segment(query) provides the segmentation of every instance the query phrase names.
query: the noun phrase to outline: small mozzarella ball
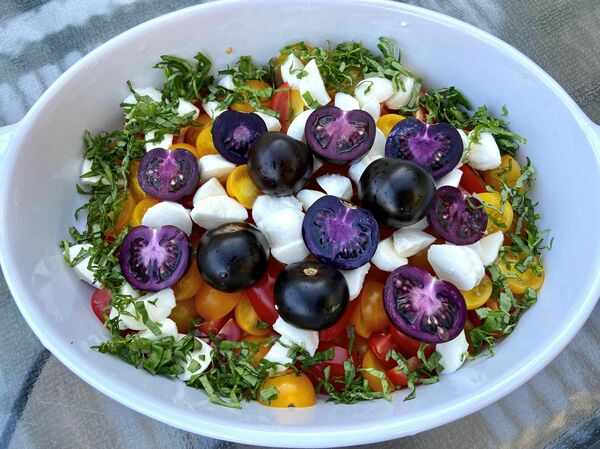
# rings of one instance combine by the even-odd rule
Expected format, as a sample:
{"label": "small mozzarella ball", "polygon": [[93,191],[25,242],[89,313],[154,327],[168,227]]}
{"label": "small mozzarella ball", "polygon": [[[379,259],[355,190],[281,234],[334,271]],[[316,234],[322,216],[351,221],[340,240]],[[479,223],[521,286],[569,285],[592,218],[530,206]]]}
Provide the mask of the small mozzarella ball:
{"label": "small mozzarella ball", "polygon": [[463,173],[460,169],[456,168],[440,178],[435,181],[436,189],[441,187],[446,186],[458,187]]}
{"label": "small mozzarella ball", "polygon": [[317,172],[323,165],[323,163],[320,159],[315,156],[313,156],[313,173]]}
{"label": "small mozzarella ball", "polygon": [[436,344],[436,350],[441,356],[439,362],[444,368],[440,374],[444,375],[452,373],[462,366],[468,355],[468,344],[464,330],[459,335],[449,342]]}
{"label": "small mozzarella ball", "polygon": [[302,211],[302,203],[293,196],[260,195],[254,202],[252,212],[252,216],[255,223],[259,223],[266,217],[275,213],[284,208],[290,208]]}
{"label": "small mozzarella ball", "polygon": [[339,270],[345,278],[349,288],[349,296],[350,302],[359,296],[363,286],[364,280],[372,264],[368,263],[364,265],[355,269],[349,270]]}
{"label": "small mozzarella ball", "polygon": [[[101,284],[97,281],[95,281],[93,272],[87,267],[92,256],[87,256],[72,267],[75,272],[80,280],[84,281],[93,286],[97,288],[101,287]],[[68,250],[69,260],[73,261],[78,256],[81,251],[87,251],[92,248],[92,244],[78,244],[70,246]]]}
{"label": "small mozzarella ball", "polygon": [[309,255],[309,251],[304,241],[301,239],[288,244],[271,249],[271,254],[275,259],[281,263],[286,265],[304,260]]}
{"label": "small mozzarella ball", "polygon": [[184,116],[190,113],[194,113],[193,114],[192,118],[195,120],[198,116],[200,112],[199,108],[190,102],[182,98],[179,98],[179,102],[177,110],[177,114],[180,116]]}
{"label": "small mozzarella ball", "polygon": [[316,180],[320,187],[328,194],[349,201],[352,197],[353,191],[351,181],[347,177],[337,174],[331,174],[318,177]]}
{"label": "small mozzarella ball", "polygon": [[385,101],[386,106],[391,109],[396,110],[407,106],[411,98],[414,87],[415,81],[412,77],[402,76],[402,80],[404,84],[404,90],[400,85],[400,90],[395,92],[387,99]]}
{"label": "small mozzarella ball", "polygon": [[490,170],[499,167],[501,164],[501,156],[499,148],[492,134],[488,132],[483,132],[479,134],[479,142],[475,142],[472,132],[468,135],[471,142],[467,155],[468,162],[471,167],[477,170]]}
{"label": "small mozzarella ball", "polygon": [[311,107],[312,105],[307,103],[307,99],[305,97],[309,94],[315,102],[322,106],[326,105],[331,99],[328,93],[322,78],[315,60],[313,59],[308,62],[304,68],[305,75],[299,80],[299,89],[306,106]]}
{"label": "small mozzarella ball", "polygon": [[266,126],[268,131],[280,131],[281,129],[281,125],[280,121],[276,118],[267,114],[266,114],[259,112],[255,112],[255,114],[262,118],[265,123]]}
{"label": "small mozzarella ball", "polygon": [[360,105],[357,99],[351,95],[341,92],[337,92],[334,98],[334,106],[335,106],[345,111],[357,110],[360,109]]}
{"label": "small mozzarella ball", "polygon": [[155,335],[150,329],[146,329],[139,332],[137,336],[141,338],[146,338],[152,340],[158,340],[162,338],[170,336],[175,337],[178,335],[177,324],[172,320],[166,317],[166,319],[156,323],[160,326],[160,335]]}
{"label": "small mozzarella ball", "polygon": [[228,90],[232,91],[236,88],[235,87],[233,80],[233,76],[230,74],[228,74],[223,76],[218,80],[217,84],[222,87]]}
{"label": "small mozzarella ball", "polygon": [[458,246],[450,244],[443,244],[441,245],[433,245],[429,248],[427,256],[429,262],[438,278],[445,280],[455,285],[458,289],[466,291],[470,290],[479,284],[485,274],[484,267],[476,251],[471,248],[464,246]]}
{"label": "small mozzarella ball", "polygon": [[146,152],[147,152],[155,148],[159,148],[168,149],[172,145],[173,141],[173,134],[164,134],[162,140],[155,142],[152,141],[156,135],[156,131],[149,131],[145,136],[146,143],[145,146]]}
{"label": "small mozzarella ball", "polygon": [[163,201],[147,209],[142,219],[142,225],[154,228],[158,228],[162,226],[169,225],[175,226],[180,229],[189,236],[191,234],[193,224],[190,215],[190,211],[178,203],[170,201]]}
{"label": "small mozzarella ball", "polygon": [[213,177],[203,184],[199,188],[196,192],[193,198],[193,203],[194,207],[197,206],[198,202],[203,199],[212,196],[228,196],[226,191],[218,179]]}
{"label": "small mozzarella ball", "polygon": [[426,216],[424,218],[413,224],[405,227],[402,229],[411,230],[417,230],[421,231],[426,229],[429,225],[429,223]]}
{"label": "small mozzarella ball", "polygon": [[498,253],[503,244],[504,240],[504,235],[502,231],[498,231],[489,235],[485,236],[478,242],[480,246],[480,257],[482,262],[485,267],[495,262],[498,256]]}
{"label": "small mozzarella ball", "polygon": [[[171,287],[157,292],[150,293],[137,299],[135,302],[142,301],[150,320],[156,322],[160,322],[168,318],[172,310],[175,306],[175,296]],[[131,303],[123,310],[131,315],[121,314],[119,318],[120,326],[125,329],[140,330],[144,330],[148,328],[143,322],[141,317],[137,316],[134,303]],[[113,307],[110,314],[110,319],[118,315],[118,311]]]}
{"label": "small mozzarella ball", "polygon": [[257,223],[257,227],[265,236],[271,248],[281,247],[298,240],[302,240],[302,226],[304,218],[304,213],[300,210],[289,208],[285,208],[267,216]]}
{"label": "small mozzarella ball", "polygon": [[391,272],[395,270],[395,269],[408,263],[408,259],[397,254],[394,245],[392,236],[380,241],[378,245],[375,253],[371,261],[376,267],[383,271]]}
{"label": "small mozzarella ball", "polygon": [[[201,348],[186,355],[185,360],[178,361],[185,371],[177,376],[181,381],[187,381],[192,378],[192,376],[200,374],[208,368],[211,362],[212,347],[200,339],[196,338],[196,340],[201,344]],[[193,372],[191,369],[192,367],[196,368]]]}
{"label": "small mozzarella ball", "polygon": [[293,89],[299,90],[301,81],[296,75],[304,69],[304,65],[299,58],[292,53],[291,53],[282,64],[281,67],[281,74],[283,82],[287,82],[290,88]]}
{"label": "small mozzarella ball", "polygon": [[305,128],[307,120],[310,115],[315,109],[309,109],[302,112],[295,117],[290,124],[287,131],[287,135],[299,141],[306,142],[305,133]]}
{"label": "small mozzarella ball", "polygon": [[386,78],[378,77],[369,77],[359,82],[355,88],[354,97],[358,100],[361,107],[368,103],[373,101],[379,104],[391,97],[394,93],[392,82]]}
{"label": "small mozzarella ball", "polygon": [[202,184],[212,178],[216,178],[221,182],[225,182],[229,174],[235,169],[236,165],[226,160],[220,155],[211,154],[201,157],[198,161],[200,172],[200,183]]}
{"label": "small mozzarella ball", "polygon": [[[277,367],[277,371],[284,371],[287,369],[286,366],[280,366],[285,365],[292,364],[293,360],[288,355],[290,348],[282,345],[280,341],[276,341],[264,357],[264,360],[274,363],[278,363],[281,365]],[[286,346],[290,346],[287,342]]]}
{"label": "small mozzarella ball", "polygon": [[302,346],[311,356],[316,352],[319,342],[318,331],[308,330],[298,328],[286,322],[280,317],[279,317],[273,325],[273,330],[281,335],[284,342],[288,342],[294,345]]}
{"label": "small mozzarella ball", "polygon": [[201,199],[191,212],[191,218],[197,225],[208,230],[227,223],[234,222],[244,222],[248,217],[247,211],[242,205],[232,198],[227,196],[213,196]]}
{"label": "small mozzarella ball", "polygon": [[410,257],[418,253],[428,247],[435,241],[436,238],[425,232],[416,230],[401,229],[393,233],[393,243],[397,254],[403,257]]}
{"label": "small mozzarella ball", "polygon": [[140,292],[132,287],[126,280],[121,286],[118,292],[122,295],[130,296],[134,298],[139,298],[140,296]]}
{"label": "small mozzarella ball", "polygon": [[[137,95],[142,97],[147,96],[151,98],[154,102],[158,102],[162,101],[162,94],[158,89],[151,87],[146,88],[134,89]],[[133,94],[129,94],[125,99],[124,97],[123,103],[128,104],[136,104],[137,100]]]}
{"label": "small mozzarella ball", "polygon": [[[101,181],[103,185],[109,185],[110,183],[103,177],[99,175],[94,175],[96,176],[81,177],[80,180],[82,184],[89,185],[94,185]],[[82,165],[81,175],[83,176],[91,171],[93,163],[90,159],[84,159]]]}
{"label": "small mozzarella ball", "polygon": [[321,197],[325,196],[325,193],[319,191],[307,189],[302,189],[296,195],[296,197],[300,202],[301,200],[304,210],[308,210],[311,205]]}
{"label": "small mozzarella ball", "polygon": [[361,109],[371,115],[375,122],[376,124],[378,120],[379,120],[381,111],[381,107],[379,102],[375,101],[370,101],[363,105],[362,105]]}
{"label": "small mozzarella ball", "polygon": [[219,106],[220,106],[220,102],[216,101],[209,101],[207,102],[201,104],[201,105],[203,109],[209,117],[213,120],[226,110],[220,109]]}

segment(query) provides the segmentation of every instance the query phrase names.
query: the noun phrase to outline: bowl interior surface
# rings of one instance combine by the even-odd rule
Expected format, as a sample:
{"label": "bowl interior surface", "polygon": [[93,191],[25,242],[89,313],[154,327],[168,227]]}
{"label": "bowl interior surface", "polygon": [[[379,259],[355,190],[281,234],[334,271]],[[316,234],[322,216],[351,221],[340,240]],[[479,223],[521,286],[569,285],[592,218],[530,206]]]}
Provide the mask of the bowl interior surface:
{"label": "bowl interior surface", "polygon": [[[29,113],[14,143],[3,178],[0,248],[4,271],[21,311],[44,344],[73,371],[106,394],[143,413],[189,431],[229,440],[276,446],[325,447],[377,441],[411,434],[451,421],[479,409],[517,387],[549,362],[568,342],[590,314],[598,294],[600,198],[597,185],[600,175],[598,150],[594,151],[582,113],[558,86],[529,60],[485,33],[437,14],[400,4],[362,1],[260,1],[231,1],[207,4],[181,11],[143,25],[115,39],[79,62],[45,94]],[[486,104],[496,114],[506,104],[513,129],[529,139],[520,152],[520,159],[531,158],[538,174],[534,198],[539,201],[543,227],[551,228],[555,243],[545,258],[546,280],[538,304],[525,314],[512,336],[498,346],[495,357],[472,362],[439,383],[419,388],[416,400],[403,402],[403,392],[396,394],[393,402],[380,401],[343,406],[323,402],[309,409],[276,410],[249,403],[239,411],[212,405],[203,393],[186,387],[183,383],[149,375],[113,358],[89,349],[107,335],[90,309],[89,298],[93,289],[80,281],[63,262],[57,245],[73,222],[72,212],[85,200],[76,194],[74,184],[81,170],[82,132],[119,128],[121,121],[119,103],[127,94],[126,79],[138,86],[158,85],[163,74],[151,68],[163,53],[192,57],[198,50],[206,53],[218,69],[248,53],[263,64],[283,45],[302,40],[317,44],[359,39],[374,50],[379,35],[392,38],[403,51],[404,62],[432,87],[455,86],[463,90],[474,105]]]}

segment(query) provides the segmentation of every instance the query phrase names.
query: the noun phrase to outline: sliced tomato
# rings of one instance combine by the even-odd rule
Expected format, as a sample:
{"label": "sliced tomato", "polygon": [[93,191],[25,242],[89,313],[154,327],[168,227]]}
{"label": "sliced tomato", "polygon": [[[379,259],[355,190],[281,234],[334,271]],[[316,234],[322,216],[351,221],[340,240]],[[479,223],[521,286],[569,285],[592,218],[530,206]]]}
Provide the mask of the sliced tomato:
{"label": "sliced tomato", "polygon": [[108,316],[110,313],[110,309],[108,309],[112,296],[111,292],[102,289],[98,289],[94,291],[91,297],[91,306],[94,313],[103,324],[106,321],[105,316]]}
{"label": "sliced tomato", "polygon": [[482,179],[469,165],[464,165],[459,168],[463,173],[462,178],[461,176],[460,186],[464,188],[469,194],[476,193],[483,193],[487,192],[485,185]]}
{"label": "sliced tomato", "polygon": [[[306,373],[315,386],[322,380],[325,378],[324,373],[325,368],[329,367],[330,373],[330,380],[334,388],[338,391],[342,391],[345,387],[343,379],[344,377],[344,362],[350,358],[346,348],[339,346],[331,346],[326,347],[320,344],[319,351],[324,351],[332,347],[334,351],[334,357],[330,360],[318,364],[313,366],[306,371]],[[355,366],[358,366],[358,358],[356,354],[354,354],[353,359]],[[334,378],[342,378],[338,380],[334,380]]]}
{"label": "sliced tomato", "polygon": [[349,303],[344,313],[338,322],[332,326],[328,328],[319,331],[319,341],[327,342],[336,339],[342,332],[346,326],[349,322],[355,310],[359,303],[358,298]]}
{"label": "sliced tomato", "polygon": [[[391,381],[397,386],[404,388],[408,387],[407,375],[397,366],[387,370],[386,374]],[[407,365],[410,372],[412,372],[416,370],[420,364],[420,362],[417,357],[412,357],[407,360]]]}
{"label": "sliced tomato", "polygon": [[200,337],[204,336],[208,336],[209,334],[216,335],[231,317],[231,315],[227,315],[223,317],[216,320],[208,321],[204,321],[197,326],[196,331],[196,335]]}
{"label": "sliced tomato", "polygon": [[369,348],[386,370],[391,368],[397,365],[393,359],[386,360],[386,356],[391,349],[399,353],[399,347],[390,333],[377,332],[371,335],[368,340]]}
{"label": "sliced tomato", "polygon": [[[398,348],[397,351],[401,354],[406,358],[417,356],[418,350],[421,344],[421,342],[410,337],[404,334],[395,327],[391,325],[391,332],[390,334],[396,343]],[[435,350],[435,345],[429,344],[423,353],[429,358]]]}
{"label": "sliced tomato", "polygon": [[281,132],[284,133],[287,131],[290,121],[291,114],[290,95],[290,91],[288,83],[283,83],[278,87],[278,91],[273,94],[268,108],[274,110],[279,113],[279,119],[281,126]]}
{"label": "sliced tomato", "polygon": [[240,341],[242,337],[242,329],[238,326],[234,318],[229,318],[223,327],[219,331],[217,335],[221,340],[232,341]]}
{"label": "sliced tomato", "polygon": [[260,281],[255,284],[250,288],[246,292],[252,306],[261,320],[273,325],[279,316],[275,308],[274,289],[275,280],[282,270],[281,265],[271,258],[267,272]]}

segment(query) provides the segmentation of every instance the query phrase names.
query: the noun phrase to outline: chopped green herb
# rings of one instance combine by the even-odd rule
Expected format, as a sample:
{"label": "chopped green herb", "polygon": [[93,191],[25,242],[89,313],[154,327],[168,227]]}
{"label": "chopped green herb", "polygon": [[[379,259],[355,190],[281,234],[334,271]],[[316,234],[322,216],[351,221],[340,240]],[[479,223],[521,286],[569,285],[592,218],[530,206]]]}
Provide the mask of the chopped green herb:
{"label": "chopped green herb", "polygon": [[169,55],[163,55],[160,62],[153,67],[163,69],[164,77],[164,81],[162,92],[165,97],[173,101],[180,98],[193,102],[199,98],[200,91],[213,82],[213,78],[209,74],[212,64],[210,60],[202,53],[197,53],[194,58],[197,62],[195,66],[188,60],[177,56]]}

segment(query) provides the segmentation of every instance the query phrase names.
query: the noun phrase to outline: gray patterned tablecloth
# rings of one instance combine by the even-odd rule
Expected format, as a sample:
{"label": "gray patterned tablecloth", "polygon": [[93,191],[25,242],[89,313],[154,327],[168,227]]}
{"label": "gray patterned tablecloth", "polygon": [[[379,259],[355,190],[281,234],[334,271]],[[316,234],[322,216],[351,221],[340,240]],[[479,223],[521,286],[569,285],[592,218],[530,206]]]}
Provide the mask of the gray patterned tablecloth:
{"label": "gray patterned tablecloth", "polygon": [[[172,428],[136,413],[103,396],[74,376],[43,348],[22,319],[0,274],[0,448],[33,448],[56,449],[85,448],[241,448],[246,446],[207,439]],[[500,401],[469,417],[414,437],[373,445],[368,448],[566,448],[595,447],[600,435],[600,310],[596,310],[582,331],[555,361],[528,383]],[[78,59],[116,34],[153,17],[197,2],[190,0],[0,0],[0,126],[17,122],[51,82]],[[446,13],[471,23],[503,39],[523,51],[559,81],[593,120],[600,123],[600,0],[417,0],[408,2]]]}

